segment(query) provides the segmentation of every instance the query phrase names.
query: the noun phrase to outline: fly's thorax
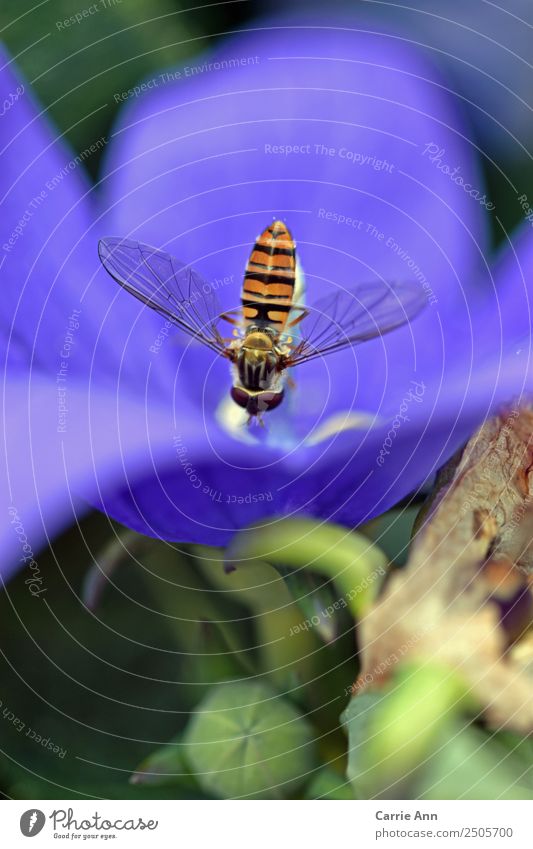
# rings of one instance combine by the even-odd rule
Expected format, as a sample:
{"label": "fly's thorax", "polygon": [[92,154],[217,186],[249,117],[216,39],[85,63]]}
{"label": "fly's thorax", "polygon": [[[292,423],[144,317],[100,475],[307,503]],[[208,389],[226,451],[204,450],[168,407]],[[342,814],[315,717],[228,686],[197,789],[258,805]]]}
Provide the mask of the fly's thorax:
{"label": "fly's thorax", "polygon": [[243,347],[245,350],[254,351],[258,353],[263,352],[270,353],[274,348],[275,340],[273,332],[269,329],[264,329],[254,326],[249,328],[243,341]]}
{"label": "fly's thorax", "polygon": [[238,380],[243,387],[253,391],[258,391],[270,388],[279,370],[279,354],[276,347],[277,335],[272,329],[252,325],[247,329],[246,334],[237,351],[234,360]]}

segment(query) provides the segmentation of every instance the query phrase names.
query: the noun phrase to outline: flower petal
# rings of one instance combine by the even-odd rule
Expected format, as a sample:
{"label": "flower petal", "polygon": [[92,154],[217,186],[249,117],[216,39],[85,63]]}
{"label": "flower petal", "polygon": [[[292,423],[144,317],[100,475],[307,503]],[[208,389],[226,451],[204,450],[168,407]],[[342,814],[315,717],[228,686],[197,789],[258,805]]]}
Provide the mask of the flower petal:
{"label": "flower petal", "polygon": [[0,162],[0,194],[2,205],[0,262],[4,284],[1,308],[2,345],[14,356],[29,362],[29,352],[34,351],[35,358],[41,365],[55,369],[58,349],[69,313],[77,304],[79,293],[70,283],[81,279],[85,256],[75,256],[76,247],[92,220],[92,211],[88,196],[90,188],[83,174],[82,157],[76,157],[48,126],[46,117],[33,100],[28,84],[17,75],[3,50],[0,54],[0,96],[4,112],[1,125]]}
{"label": "flower petal", "polygon": [[[147,368],[146,353],[159,331],[161,320],[145,311],[139,318],[139,306],[126,298],[117,300],[118,290],[99,266],[97,247],[99,229],[92,195],[93,190],[84,173],[84,162],[106,144],[102,137],[76,156],[48,123],[45,114],[33,100],[28,83],[18,76],[2,50],[0,56],[0,101],[3,111],[0,133],[0,197],[3,201],[0,227],[0,266],[4,285],[0,313],[1,345],[10,365],[29,365],[55,376],[64,361],[76,351],[76,358],[69,363],[72,373],[87,374],[90,368],[116,383],[119,365],[121,378],[135,387],[139,372],[139,362]],[[163,364],[160,369],[161,380],[165,377]]]}
{"label": "flower petal", "polygon": [[[103,184],[108,231],[162,246],[194,265],[216,284],[224,309],[239,306],[241,276],[254,238],[274,216],[285,218],[294,235],[306,278],[309,304],[337,286],[343,288],[381,276],[392,279],[414,279],[428,294],[427,314],[416,322],[412,336],[396,334],[357,351],[358,384],[354,387],[354,353],[338,354],[331,368],[338,376],[328,387],[330,375],[302,368],[300,377],[304,397],[329,395],[329,407],[342,409],[345,381],[364,410],[379,411],[390,388],[403,392],[415,365],[417,351],[424,350],[424,361],[431,370],[442,369],[445,357],[471,357],[471,313],[475,311],[476,295],[471,282],[485,256],[486,201],[482,179],[461,119],[439,75],[397,37],[338,26],[301,26],[269,22],[260,30],[246,32],[225,41],[217,53],[200,57],[195,64],[145,81],[146,95],[127,104],[109,153]],[[204,374],[210,359],[198,354],[199,373]]]}

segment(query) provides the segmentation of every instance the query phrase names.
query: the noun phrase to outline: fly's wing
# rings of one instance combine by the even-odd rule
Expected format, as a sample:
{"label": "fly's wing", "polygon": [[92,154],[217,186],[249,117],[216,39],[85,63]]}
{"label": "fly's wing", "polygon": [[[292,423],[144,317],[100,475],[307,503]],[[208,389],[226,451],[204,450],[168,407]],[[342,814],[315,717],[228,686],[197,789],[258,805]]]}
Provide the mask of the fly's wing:
{"label": "fly's wing", "polygon": [[426,305],[426,297],[418,285],[411,283],[389,283],[379,280],[370,284],[361,284],[350,290],[337,291],[316,302],[310,309],[310,315],[303,321],[301,334],[295,347],[287,358],[287,366],[293,366],[388,333],[413,319]]}
{"label": "fly's wing", "polygon": [[122,287],[183,331],[217,352],[224,354],[226,349],[216,325],[220,315],[220,306],[211,285],[193,269],[183,264],[169,254],[135,241],[116,238],[105,238],[99,241],[99,254],[102,264],[108,272]]}

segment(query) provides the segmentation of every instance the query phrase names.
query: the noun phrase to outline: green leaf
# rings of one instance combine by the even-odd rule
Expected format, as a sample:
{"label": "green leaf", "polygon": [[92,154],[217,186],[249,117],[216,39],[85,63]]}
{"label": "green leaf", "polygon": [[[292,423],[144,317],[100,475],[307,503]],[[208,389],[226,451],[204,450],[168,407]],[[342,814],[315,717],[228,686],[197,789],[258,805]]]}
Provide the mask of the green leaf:
{"label": "green leaf", "polygon": [[496,735],[490,736],[476,727],[462,728],[457,724],[449,723],[436,741],[433,753],[421,771],[422,775],[417,784],[416,794],[418,798],[431,799],[533,799],[533,766],[531,760],[525,764],[517,754],[509,751],[503,746]]}
{"label": "green leaf", "polygon": [[436,663],[428,663],[421,665],[407,665],[395,676],[393,686],[383,694],[363,693],[354,697],[343,716],[349,737],[349,752],[348,775],[353,784],[355,792],[360,796],[390,795],[397,781],[403,787],[412,780],[412,773],[432,752],[436,740],[453,715],[461,712],[465,706],[465,691],[463,683],[453,671]]}
{"label": "green leaf", "polygon": [[329,767],[325,767],[319,772],[311,782],[306,790],[305,798],[310,799],[320,799],[353,800],[355,797],[351,785],[339,774]]}
{"label": "green leaf", "polygon": [[339,634],[341,619],[339,615],[341,608],[338,602],[338,593],[336,593],[332,583],[306,570],[290,571],[286,576],[286,584],[292,597],[298,606],[304,618],[301,627],[311,628],[325,644],[332,644]]}
{"label": "green leaf", "polygon": [[243,682],[222,685],[212,690],[202,702],[183,735],[184,755],[202,788],[220,798],[286,798],[305,782],[316,763],[316,749],[312,728],[300,712],[262,682]]}
{"label": "green leaf", "polygon": [[198,785],[191,773],[183,754],[183,746],[182,735],[178,735],[167,744],[151,753],[136,769],[130,779],[130,783],[134,785],[142,784],[152,786],[175,786],[184,788],[190,791],[199,789]]}
{"label": "green leaf", "polygon": [[341,719],[348,737],[348,759],[347,776],[351,783],[356,798],[367,798],[372,795],[373,789],[369,774],[370,768],[367,755],[367,747],[369,739],[375,731],[375,725],[374,712],[384,699],[383,694],[374,692],[370,693],[365,692],[352,698],[342,715]]}

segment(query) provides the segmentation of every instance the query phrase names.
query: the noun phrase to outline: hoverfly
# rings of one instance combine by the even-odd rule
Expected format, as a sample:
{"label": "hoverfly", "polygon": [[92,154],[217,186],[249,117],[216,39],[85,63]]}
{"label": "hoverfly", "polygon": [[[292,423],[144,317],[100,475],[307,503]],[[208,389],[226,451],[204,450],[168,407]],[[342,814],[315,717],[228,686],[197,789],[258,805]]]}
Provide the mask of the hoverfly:
{"label": "hoverfly", "polygon": [[[116,238],[104,238],[99,243],[99,256],[108,273],[125,289],[187,334],[230,361],[232,370],[231,398],[249,414],[249,424],[255,416],[261,421],[261,413],[275,409],[283,400],[288,369],[342,349],[374,338],[401,326],[416,316],[425,305],[425,296],[418,286],[411,283],[391,284],[380,280],[356,286],[350,290],[338,290],[318,301],[309,309],[293,302],[296,278],[296,248],[291,235],[284,223],[278,220],[264,230],[255,243],[247,264],[241,295],[241,308],[227,313],[221,312],[213,287],[194,270],[167,253],[134,241]],[[223,319],[234,325],[236,337],[225,338],[218,327]],[[302,329],[293,340],[290,330],[302,322]]]}

